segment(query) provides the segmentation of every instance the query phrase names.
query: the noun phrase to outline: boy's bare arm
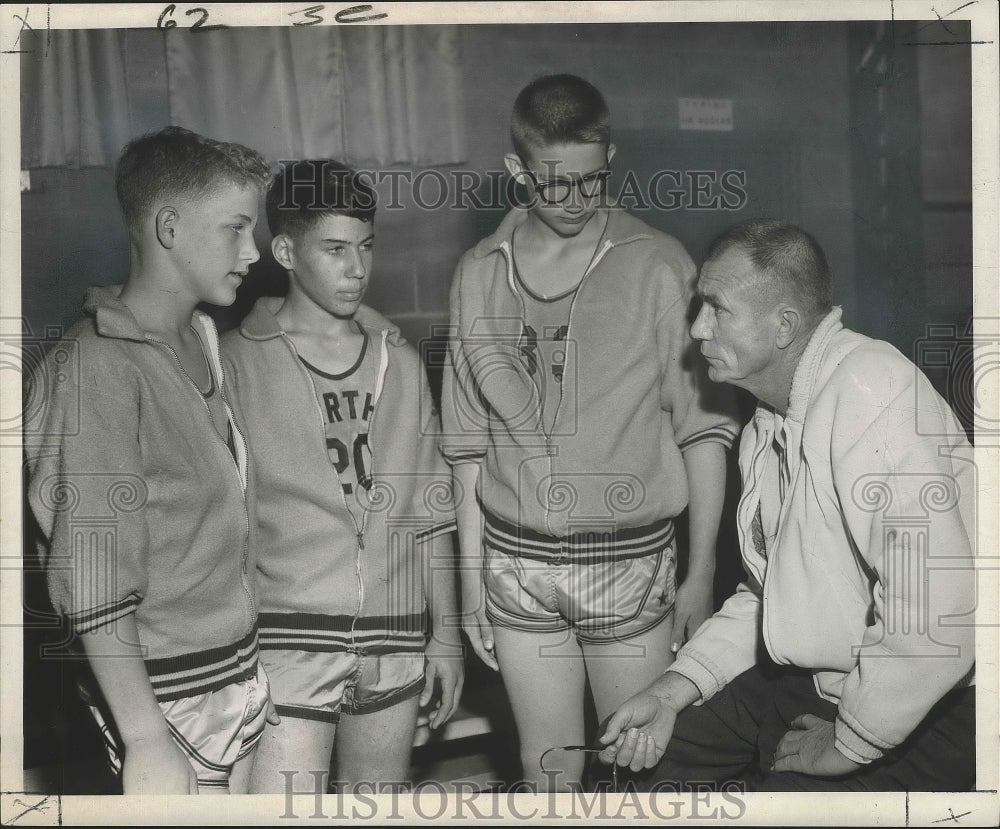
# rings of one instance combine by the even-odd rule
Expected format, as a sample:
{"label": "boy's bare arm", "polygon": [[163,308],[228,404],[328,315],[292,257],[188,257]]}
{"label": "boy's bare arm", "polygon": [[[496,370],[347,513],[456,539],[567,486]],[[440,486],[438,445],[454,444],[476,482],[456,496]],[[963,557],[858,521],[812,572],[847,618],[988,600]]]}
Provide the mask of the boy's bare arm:
{"label": "boy's bare arm", "polygon": [[453,471],[456,496],[456,517],[460,549],[459,564],[461,583],[461,603],[462,625],[477,656],[495,671],[500,669],[493,650],[494,644],[492,626],[485,614],[485,588],[483,580],[483,516],[476,498],[476,488],[480,472],[481,460],[454,464]]}
{"label": "boy's bare arm", "polygon": [[435,683],[440,686],[440,700],[430,722],[432,729],[442,725],[451,717],[458,705],[464,683],[464,664],[456,597],[455,566],[454,552],[450,534],[430,539],[427,559],[429,571],[424,581],[431,586],[427,598],[430,610],[432,629],[427,649],[426,685],[420,700],[421,707],[427,705],[432,699]]}
{"label": "boy's bare arm", "polygon": [[166,721],[156,700],[141,653],[134,615],[129,614],[104,627],[80,635],[80,640],[123,742],[124,757],[122,774],[124,794],[198,794],[197,778],[193,768],[170,735]]}
{"label": "boy's bare arm", "polygon": [[672,648],[675,652],[712,613],[717,536],[724,502],[726,482],[726,451],[721,443],[707,441],[696,444],[685,451],[683,455],[689,491],[689,509],[690,546],[686,579],[677,589]]}

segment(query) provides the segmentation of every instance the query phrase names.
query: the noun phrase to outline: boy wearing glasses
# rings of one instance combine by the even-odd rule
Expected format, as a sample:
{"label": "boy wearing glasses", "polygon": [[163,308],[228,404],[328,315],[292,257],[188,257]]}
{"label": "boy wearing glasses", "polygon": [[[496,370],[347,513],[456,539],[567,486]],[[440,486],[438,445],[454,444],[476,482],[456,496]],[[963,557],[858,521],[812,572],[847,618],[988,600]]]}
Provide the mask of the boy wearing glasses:
{"label": "boy wearing glasses", "polygon": [[[444,377],[442,450],[454,470],[462,560],[463,625],[478,656],[503,675],[519,730],[524,775],[541,789],[565,789],[580,782],[584,760],[582,752],[558,752],[541,767],[543,751],[584,741],[584,684],[589,682],[599,720],[669,665],[674,650],[711,614],[716,538],[724,494],[725,454],[737,431],[730,394],[710,382],[687,328],[695,266],[679,242],[609,204],[603,197],[612,156],[609,111],[598,89],[573,75],[552,75],[531,82],[516,98],[511,126],[514,152],[504,157],[509,173],[534,195],[529,204],[510,211],[496,232],[462,256],[451,289],[452,339]],[[674,518],[688,505],[690,492],[690,567],[686,581],[675,590]]]}

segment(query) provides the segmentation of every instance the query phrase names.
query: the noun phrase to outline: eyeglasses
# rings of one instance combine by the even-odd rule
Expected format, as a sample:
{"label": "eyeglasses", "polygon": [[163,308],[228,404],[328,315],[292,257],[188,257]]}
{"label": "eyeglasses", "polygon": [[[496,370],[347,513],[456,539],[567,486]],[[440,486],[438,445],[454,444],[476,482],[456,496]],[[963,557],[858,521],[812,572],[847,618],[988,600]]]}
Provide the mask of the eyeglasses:
{"label": "eyeglasses", "polygon": [[[552,773],[551,770],[545,768],[545,757],[552,752],[558,751],[569,752],[578,752],[590,754],[598,754],[605,749],[592,748],[585,746],[569,745],[571,746],[560,746],[552,747],[543,752],[539,759],[539,766],[544,774]],[[612,782],[611,793],[619,793],[618,774],[618,766],[616,762],[611,764],[612,774]]]}
{"label": "eyeglasses", "polygon": [[605,188],[606,182],[611,172],[607,164],[604,168],[572,180],[553,180],[540,183],[532,171],[523,168],[523,173],[530,178],[531,183],[540,199],[547,204],[559,204],[566,201],[575,188],[583,198],[592,198],[602,194]]}

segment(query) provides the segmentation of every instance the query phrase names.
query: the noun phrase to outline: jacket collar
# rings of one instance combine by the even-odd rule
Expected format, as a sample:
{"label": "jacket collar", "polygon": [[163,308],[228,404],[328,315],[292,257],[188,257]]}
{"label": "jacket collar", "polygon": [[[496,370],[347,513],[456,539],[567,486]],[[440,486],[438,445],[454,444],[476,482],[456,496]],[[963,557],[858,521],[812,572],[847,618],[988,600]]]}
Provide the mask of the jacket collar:
{"label": "jacket collar", "polygon": [[769,439],[777,432],[784,429],[788,421],[803,423],[819,372],[821,368],[831,340],[843,327],[841,322],[842,308],[836,305],[814,330],[795,370],[789,396],[789,407],[784,417],[768,406],[758,401],[752,421],[758,433],[758,440],[763,439],[759,436],[766,433]]}
{"label": "jacket collar", "polygon": [[789,406],[786,417],[797,422],[803,422],[823,360],[831,340],[843,327],[841,322],[842,310],[841,306],[836,306],[827,314],[814,331],[794,373],[789,398]]}
{"label": "jacket collar", "polygon": [[[284,301],[284,297],[260,297],[240,325],[240,333],[250,340],[266,340],[280,336],[283,332],[275,314]],[[387,332],[386,341],[393,346],[402,346],[406,342],[397,326],[385,317],[370,307],[362,305],[356,311],[354,319],[369,334],[383,331]]]}
{"label": "jacket collar", "polygon": [[[647,226],[631,215],[624,208],[612,207],[603,210],[609,215],[603,238],[613,246],[624,244],[640,239],[653,238]],[[509,250],[513,235],[517,227],[527,220],[530,211],[526,208],[514,207],[505,217],[496,231],[479,242],[472,251],[475,258],[483,258],[499,250]]]}
{"label": "jacket collar", "polygon": [[[87,290],[83,307],[84,313],[94,317],[96,329],[99,335],[104,337],[142,342],[148,341],[149,336],[140,326],[130,308],[119,299],[124,285],[118,284],[107,286],[94,286]],[[193,320],[201,324],[210,334],[210,341],[216,336],[214,323],[208,315],[199,310],[194,310]]]}
{"label": "jacket collar", "polygon": [[94,317],[97,333],[105,337],[138,341],[146,341],[146,334],[139,325],[132,312],[119,298],[124,285],[119,285],[91,287],[86,293],[83,308],[85,314]]}

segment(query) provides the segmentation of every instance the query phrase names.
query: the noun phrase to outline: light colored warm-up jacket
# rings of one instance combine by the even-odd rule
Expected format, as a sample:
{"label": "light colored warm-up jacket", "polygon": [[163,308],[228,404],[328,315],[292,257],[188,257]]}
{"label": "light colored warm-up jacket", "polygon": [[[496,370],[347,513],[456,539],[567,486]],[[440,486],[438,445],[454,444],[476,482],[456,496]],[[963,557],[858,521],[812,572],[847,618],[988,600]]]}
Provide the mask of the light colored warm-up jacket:
{"label": "light colored warm-up jacket", "polygon": [[454,569],[449,534],[455,527],[450,474],[438,451],[439,421],[420,358],[391,322],[367,306],[360,306],[354,320],[377,342],[381,356],[369,429],[373,488],[360,496],[361,520],[349,511],[339,475],[328,457],[324,417],[310,374],[274,315],[283,299],[267,297],[258,300],[239,328],[223,336],[224,359],[238,412],[247,429],[253,471],[257,480],[257,558],[261,648],[382,653],[423,651],[428,631],[426,580],[439,568]]}
{"label": "light colored warm-up jacket", "polygon": [[[84,303],[84,315],[48,353],[43,372],[35,376],[35,393],[44,404],[30,412],[23,429],[29,480],[28,499],[41,531],[40,551],[53,604],[79,634],[114,624],[115,620],[133,613],[155,697],[161,702],[205,693],[254,676],[257,668],[257,610],[253,589],[254,562],[249,513],[252,509],[252,479],[248,476],[246,443],[227,402],[235,455],[217,429],[207,404],[170,347],[146,334],[118,296],[121,287],[91,288]],[[191,323],[200,329],[216,384],[227,394],[215,328],[209,316],[197,311]]]}
{"label": "light colored warm-up jacket", "polygon": [[[762,405],[743,432],[739,453],[744,490],[738,508],[738,527],[747,580],[713,617],[702,625],[669,669],[692,680],[706,700],[752,665],[760,638],[775,662],[812,670],[818,694],[839,704],[835,730],[837,749],[856,762],[870,762],[904,741],[946,692],[970,683],[974,666],[975,571],[973,563],[975,470],[963,428],[923,374],[892,346],[843,328],[838,307],[815,330],[795,372],[786,417]],[[760,531],[753,526],[758,507],[761,512]]]}
{"label": "light colored warm-up jacket", "polygon": [[688,505],[689,493],[682,453],[706,440],[731,445],[738,431],[732,390],[707,380],[706,366],[690,334],[689,308],[693,295],[694,263],[677,240],[617,208],[609,210],[604,234],[573,301],[569,319],[561,398],[550,433],[543,429],[537,388],[525,365],[521,343],[524,305],[513,271],[512,236],[528,214],[523,208],[510,211],[496,232],[468,251],[459,262],[451,290],[451,346],[444,376],[442,404],[442,451],[450,463],[481,461],[479,487],[489,544],[516,556],[549,546],[535,536],[575,539],[567,548],[570,558],[583,561],[611,553],[615,558],[656,553],[672,539],[672,519]]}

